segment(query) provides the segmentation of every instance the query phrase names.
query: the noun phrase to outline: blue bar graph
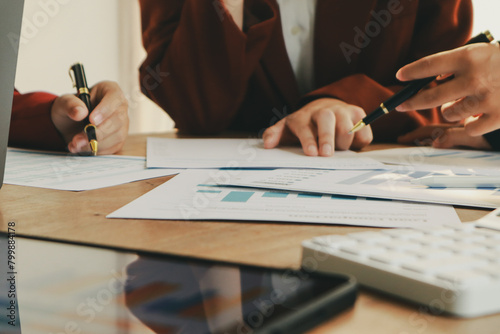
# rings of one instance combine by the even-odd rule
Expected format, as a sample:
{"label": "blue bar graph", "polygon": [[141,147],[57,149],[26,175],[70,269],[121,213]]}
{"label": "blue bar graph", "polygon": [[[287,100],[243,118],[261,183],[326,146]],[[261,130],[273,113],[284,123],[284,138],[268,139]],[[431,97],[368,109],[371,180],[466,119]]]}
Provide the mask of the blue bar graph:
{"label": "blue bar graph", "polygon": [[290,193],[280,192],[265,192],[262,196],[262,197],[271,198],[286,198],[289,194]]}
{"label": "blue bar graph", "polygon": [[340,195],[331,195],[331,199],[340,200],[357,200],[357,198],[356,196]]}
{"label": "blue bar graph", "polygon": [[230,193],[225,196],[222,200],[222,202],[233,202],[244,203],[248,201],[255,192],[232,191],[231,191]]}
{"label": "blue bar graph", "polygon": [[315,194],[303,193],[299,193],[297,197],[300,198],[322,198],[323,195],[321,194]]}

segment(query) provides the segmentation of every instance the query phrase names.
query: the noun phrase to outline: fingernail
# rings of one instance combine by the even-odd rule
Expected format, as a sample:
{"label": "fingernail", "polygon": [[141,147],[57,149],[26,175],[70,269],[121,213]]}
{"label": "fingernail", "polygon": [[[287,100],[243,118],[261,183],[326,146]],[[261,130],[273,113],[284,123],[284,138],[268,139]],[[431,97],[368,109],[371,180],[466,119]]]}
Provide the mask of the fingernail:
{"label": "fingernail", "polygon": [[76,144],[76,148],[79,152],[80,151],[87,145],[88,145],[88,144],[87,140],[83,139],[79,140],[78,140]]}
{"label": "fingernail", "polygon": [[73,109],[74,114],[70,117],[77,117],[77,119],[82,117],[83,115],[87,115],[88,112],[87,111],[84,107],[78,106]]}
{"label": "fingernail", "polygon": [[98,112],[93,111],[95,112],[94,113],[93,117],[94,123],[95,125],[99,125],[102,122],[103,118],[102,114]]}
{"label": "fingernail", "polygon": [[309,155],[314,155],[314,156],[318,154],[317,149],[315,145],[311,145],[307,147],[308,156]]}
{"label": "fingernail", "polygon": [[265,134],[267,135],[263,135],[263,139],[264,147],[267,148],[271,148],[272,146],[273,135],[271,134]]}
{"label": "fingernail", "polygon": [[332,155],[332,146],[329,144],[324,144],[322,147],[322,155],[328,156]]}
{"label": "fingernail", "polygon": [[406,104],[404,103],[402,104],[397,107],[396,106],[396,111],[401,111],[399,112],[404,111],[406,110]]}
{"label": "fingernail", "polygon": [[402,80],[401,76],[401,72],[399,69],[398,72],[396,74],[396,78],[401,81],[402,81],[401,78]]}

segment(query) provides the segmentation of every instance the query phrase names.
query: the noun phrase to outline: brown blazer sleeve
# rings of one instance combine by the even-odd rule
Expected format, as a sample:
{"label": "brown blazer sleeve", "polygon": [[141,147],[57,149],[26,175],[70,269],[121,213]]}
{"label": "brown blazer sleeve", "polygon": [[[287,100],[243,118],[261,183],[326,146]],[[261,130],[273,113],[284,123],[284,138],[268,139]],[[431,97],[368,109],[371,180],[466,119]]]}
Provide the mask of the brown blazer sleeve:
{"label": "brown blazer sleeve", "polygon": [[235,116],[245,96],[249,79],[258,64],[267,45],[278,14],[269,4],[267,0],[245,0],[245,32],[240,31],[219,0],[140,0],[142,19],[143,43],[148,55],[140,69],[140,79],[143,92],[160,106],[164,108],[173,119],[179,129],[191,132],[218,132],[227,128]]}
{"label": "brown blazer sleeve", "polygon": [[11,121],[9,135],[9,146],[51,150],[66,150],[66,144],[51,120],[50,114],[53,103],[57,96],[47,93],[41,92],[21,94],[15,90],[14,94]]}
{"label": "brown blazer sleeve", "polygon": [[[472,25],[472,5],[470,0],[420,0],[417,5],[413,2],[417,9],[416,15],[407,15],[406,20],[415,20],[414,26],[402,25],[399,33],[403,38],[395,38],[390,42],[392,50],[405,50],[405,45],[410,39],[410,47],[407,53],[401,61],[401,66],[428,55],[464,45],[470,36]],[[403,87],[397,83],[394,77],[395,71],[391,71],[391,79],[387,80],[381,79],[377,81],[370,77],[369,72],[380,78],[384,75],[376,75],[376,69],[368,69],[363,73],[353,74],[313,91],[303,98],[301,105],[320,97],[330,96],[361,107],[368,113],[372,111],[393,94]],[[435,109],[425,111],[401,113],[393,112],[372,124],[375,141],[394,142],[399,135],[410,131],[420,126],[445,122],[439,111]],[[360,58],[376,57],[377,55],[371,54],[370,45],[367,45],[366,50],[359,50],[362,54]],[[387,56],[387,61],[391,62],[391,49],[376,51]],[[358,62],[366,61],[362,59]]]}

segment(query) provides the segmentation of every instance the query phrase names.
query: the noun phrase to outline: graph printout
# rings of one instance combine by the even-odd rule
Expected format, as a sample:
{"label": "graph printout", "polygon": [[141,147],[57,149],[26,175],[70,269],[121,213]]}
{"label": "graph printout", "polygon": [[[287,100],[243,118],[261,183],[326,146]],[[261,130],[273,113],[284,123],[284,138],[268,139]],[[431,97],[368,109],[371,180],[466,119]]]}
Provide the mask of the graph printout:
{"label": "graph printout", "polygon": [[89,157],[77,156],[68,154],[8,149],[7,156],[4,183],[25,186],[62,190],[79,191],[103,188],[140,180],[175,174],[180,170],[147,169],[144,157],[119,156],[117,155]]}
{"label": "graph printout", "polygon": [[474,207],[495,208],[500,207],[500,188],[432,188],[422,185],[416,185],[410,182],[414,179],[426,176],[441,175],[456,175],[447,170],[434,170],[427,168],[415,166],[393,166],[392,170],[357,171],[305,170],[279,169],[281,170],[242,173],[230,179],[219,182],[219,184],[290,191],[297,191],[327,194],[357,196],[410,201],[427,203],[459,205]]}
{"label": "graph printout", "polygon": [[402,148],[382,150],[370,151],[358,154],[361,156],[372,158],[381,162],[402,165],[425,166],[434,166],[434,169],[442,167],[448,167],[453,173],[462,174],[474,174],[491,175],[496,176],[500,175],[500,152],[470,150],[450,149],[440,149],[429,147],[410,147],[408,148]]}
{"label": "graph printout", "polygon": [[[225,178],[230,171],[218,170],[187,170],[160,186],[109,215],[108,218],[158,219],[177,220],[239,220],[252,221],[336,224],[382,227],[409,227],[446,222],[457,225],[460,221],[453,208],[448,206],[419,204],[384,200],[372,200],[355,196],[329,195],[294,192],[228,187],[216,185],[214,180]],[[247,171],[231,171],[234,173],[245,174]]]}

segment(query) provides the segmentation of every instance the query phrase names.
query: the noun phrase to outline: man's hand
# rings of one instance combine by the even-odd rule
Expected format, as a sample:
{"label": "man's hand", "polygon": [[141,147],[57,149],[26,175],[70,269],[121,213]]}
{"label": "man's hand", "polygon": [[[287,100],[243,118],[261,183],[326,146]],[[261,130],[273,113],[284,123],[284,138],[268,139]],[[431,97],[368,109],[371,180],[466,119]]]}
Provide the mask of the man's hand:
{"label": "man's hand", "polygon": [[286,117],[267,129],[263,135],[264,147],[269,149],[278,146],[280,143],[287,144],[299,141],[305,154],[309,156],[329,156],[333,155],[335,149],[341,150],[354,149],[360,149],[370,143],[373,139],[373,135],[369,126],[353,134],[348,133],[357,122],[367,115],[361,108],[333,98],[322,98],[309,103],[301,109]]}
{"label": "man's hand", "polygon": [[454,77],[437,86],[424,90],[397,108],[398,111],[418,110],[432,108],[443,105],[442,110],[443,117],[449,121],[460,121],[476,115],[482,115],[470,120],[465,124],[465,131],[470,136],[478,136],[500,128],[500,49],[498,43],[492,44],[480,43],[429,56],[406,66],[399,70],[397,77],[400,81],[405,81],[434,76]]}
{"label": "man's hand", "polygon": [[[128,113],[128,103],[121,89],[115,82],[103,81],[92,87],[90,93],[92,106],[96,106],[89,117],[91,123],[97,126],[97,139],[99,143],[99,149],[98,154],[111,154],[115,153],[121,149],[127,136],[129,124]],[[53,122],[68,144],[68,150],[73,153],[88,152],[90,149],[87,137],[83,130],[86,124],[84,120],[89,113],[84,103],[74,95],[68,94],[58,97],[55,101],[51,110],[51,117]]]}

